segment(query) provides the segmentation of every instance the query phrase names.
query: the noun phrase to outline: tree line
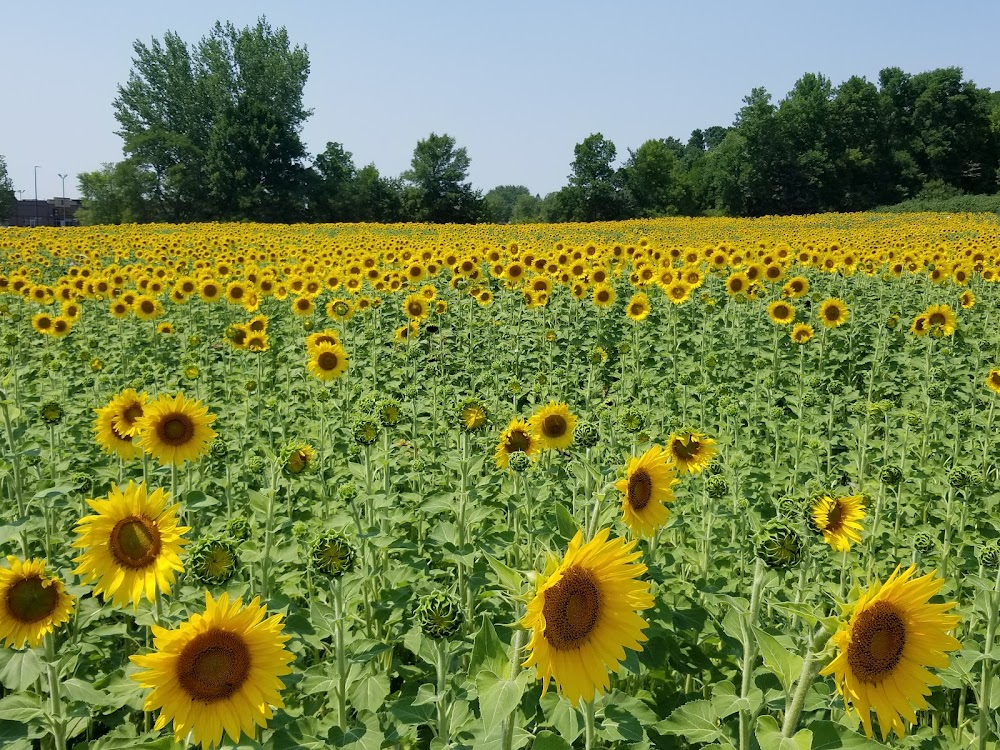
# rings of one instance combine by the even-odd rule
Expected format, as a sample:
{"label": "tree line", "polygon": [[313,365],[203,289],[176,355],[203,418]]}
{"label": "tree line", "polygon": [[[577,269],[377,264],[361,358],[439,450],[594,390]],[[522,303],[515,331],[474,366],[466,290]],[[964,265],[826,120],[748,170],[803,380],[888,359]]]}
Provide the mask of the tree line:
{"label": "tree line", "polygon": [[172,31],[149,43],[135,42],[133,68],[113,104],[125,155],[122,161],[79,175],[83,220],[92,223],[171,221],[355,222],[542,222],[611,220],[665,216],[793,214],[866,210],[932,194],[992,194],[1000,191],[1000,95],[965,79],[961,68],[953,67],[912,74],[895,67],[881,70],[877,84],[857,75],[836,86],[822,74],[805,73],[780,102],[762,87],[751,90],[730,126],[715,125],[693,131],[686,142],[673,137],[651,139],[620,156],[616,145],[600,133],[590,134],[575,146],[565,187],[541,197],[522,185],[497,186],[484,194],[469,182],[470,156],[450,135],[434,133],[416,143],[410,168],[398,176],[385,176],[372,164],[358,166],[344,144],[330,141],[320,155],[309,155],[299,133],[310,114],[301,97],[310,70],[307,49],[292,45],[284,28],[273,29],[263,17],[251,28],[219,23],[198,44],[188,44]]}

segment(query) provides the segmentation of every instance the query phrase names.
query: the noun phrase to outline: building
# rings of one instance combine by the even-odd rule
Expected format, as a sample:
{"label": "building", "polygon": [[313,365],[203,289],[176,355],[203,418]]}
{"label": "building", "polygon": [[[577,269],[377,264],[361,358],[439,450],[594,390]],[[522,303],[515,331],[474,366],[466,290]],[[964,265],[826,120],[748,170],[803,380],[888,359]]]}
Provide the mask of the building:
{"label": "building", "polygon": [[47,200],[22,200],[16,201],[16,211],[10,222],[10,226],[77,226],[78,222],[75,217],[77,211],[81,205],[81,201],[77,199],[61,198],[54,198]]}

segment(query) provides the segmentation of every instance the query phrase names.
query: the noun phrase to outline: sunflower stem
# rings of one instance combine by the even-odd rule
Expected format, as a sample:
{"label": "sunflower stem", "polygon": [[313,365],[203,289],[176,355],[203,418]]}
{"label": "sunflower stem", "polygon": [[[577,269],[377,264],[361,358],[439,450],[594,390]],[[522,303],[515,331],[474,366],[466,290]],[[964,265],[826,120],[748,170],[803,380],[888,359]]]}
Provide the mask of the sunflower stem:
{"label": "sunflower stem", "polygon": [[346,658],[345,645],[346,613],[344,603],[343,576],[338,576],[336,580],[331,582],[331,592],[333,596],[335,606],[336,628],[336,660],[339,683],[337,694],[338,702],[338,725],[343,732],[347,730],[347,716],[346,693],[348,678],[348,671]]}
{"label": "sunflower stem", "polygon": [[278,482],[278,462],[276,461],[272,464],[271,477],[271,485],[268,495],[265,528],[265,541],[263,555],[261,561],[261,597],[266,602],[269,597],[270,553],[274,535],[273,531],[275,508],[277,502]]}
{"label": "sunflower stem", "polygon": [[817,658],[824,648],[832,634],[825,628],[821,628],[811,636],[807,655],[803,662],[795,691],[790,703],[787,704],[782,728],[782,736],[786,738],[792,737],[797,729],[799,717],[804,706],[809,689],[822,666],[822,662]]}
{"label": "sunflower stem", "polygon": [[596,738],[596,719],[595,700],[585,701],[585,750],[593,750]]}
{"label": "sunflower stem", "polygon": [[47,666],[47,670],[53,738],[56,750],[66,750],[66,726],[63,716],[63,709],[61,699],[61,685],[55,646],[55,633],[49,633],[44,637]]}
{"label": "sunflower stem", "polygon": [[449,712],[447,702],[447,683],[449,660],[449,656],[447,639],[441,639],[437,644],[436,676],[438,737],[447,747],[449,741]]}
{"label": "sunflower stem", "polygon": [[[520,656],[526,631],[520,627],[515,627],[511,648],[511,654],[509,676],[510,681],[516,680],[521,671],[521,660]],[[515,718],[517,711],[516,707],[505,721],[502,750],[512,750],[514,730],[516,725]],[[523,615],[519,606],[517,620],[519,621]]]}
{"label": "sunflower stem", "polygon": [[[741,700],[746,701],[749,695],[756,652],[755,646],[756,642],[753,629],[757,622],[766,571],[762,559],[756,558],[753,582],[751,591],[750,608],[748,617],[743,628],[743,645],[744,649],[742,667]],[[740,750],[748,750],[750,746],[750,727],[751,715],[749,710],[740,710],[739,715],[739,730]]]}
{"label": "sunflower stem", "polygon": [[983,651],[984,656],[981,666],[981,676],[978,700],[979,710],[977,734],[978,738],[978,750],[986,750],[989,723],[993,674],[991,654],[998,624],[1000,620],[1000,568],[998,568],[995,579],[993,592],[989,600],[987,628]]}

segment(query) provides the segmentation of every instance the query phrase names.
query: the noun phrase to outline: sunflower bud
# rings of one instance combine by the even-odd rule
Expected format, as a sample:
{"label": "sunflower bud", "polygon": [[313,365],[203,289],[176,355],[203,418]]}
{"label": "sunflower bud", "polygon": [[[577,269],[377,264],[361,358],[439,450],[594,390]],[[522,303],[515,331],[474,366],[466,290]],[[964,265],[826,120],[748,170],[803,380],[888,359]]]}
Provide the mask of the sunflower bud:
{"label": "sunflower bud", "polygon": [[224,460],[228,453],[228,446],[225,440],[218,436],[211,442],[210,450],[210,454],[213,459]]}
{"label": "sunflower bud", "polygon": [[529,456],[522,451],[515,451],[510,454],[508,461],[508,465],[511,470],[516,473],[523,473],[528,470],[531,464],[531,460]]}
{"label": "sunflower bud", "polygon": [[245,392],[249,394],[257,391],[258,387],[257,381],[253,379],[250,379],[245,382],[244,387]]}
{"label": "sunflower bud", "polygon": [[952,487],[956,489],[962,489],[968,486],[972,480],[972,473],[968,468],[959,466],[951,469],[948,473],[948,480]]}
{"label": "sunflower bud", "polygon": [[379,401],[378,394],[371,392],[366,392],[357,399],[355,405],[358,413],[364,415],[370,414],[374,412]]}
{"label": "sunflower bud", "polygon": [[918,427],[922,425],[923,419],[921,415],[915,412],[908,412],[905,416],[905,420],[908,426],[913,427]]}
{"label": "sunflower bud", "polygon": [[619,414],[619,422],[621,426],[626,432],[634,434],[642,431],[646,424],[646,419],[643,411],[636,407],[628,407]]}
{"label": "sunflower bud", "polygon": [[891,486],[897,486],[902,480],[903,476],[902,471],[898,465],[888,465],[881,470],[880,477],[881,481],[885,484]]}
{"label": "sunflower bud", "polygon": [[459,602],[451,596],[443,592],[437,592],[421,597],[416,612],[422,632],[428,637],[437,640],[442,640],[454,636],[461,628],[464,618]]}
{"label": "sunflower bud", "polygon": [[987,569],[997,569],[1000,565],[1000,544],[994,542],[984,546],[979,553],[979,559],[982,566]]}
{"label": "sunflower bud", "polygon": [[248,540],[251,536],[252,528],[249,520],[243,516],[233,516],[227,523],[225,527],[224,534],[227,539],[231,539],[237,542],[243,542]]}
{"label": "sunflower bud", "polygon": [[914,548],[917,552],[926,553],[933,551],[936,545],[936,541],[934,537],[925,532],[917,532],[913,537],[912,543]]}
{"label": "sunflower bud", "polygon": [[803,543],[799,534],[788,524],[778,521],[770,521],[761,531],[757,537],[756,553],[766,566],[773,569],[782,570],[793,568],[800,562],[803,551]]}
{"label": "sunflower bud", "polygon": [[293,442],[285,447],[281,454],[282,458],[282,469],[285,474],[291,476],[295,476],[300,475],[309,471],[314,467],[314,460],[316,457],[315,449],[310,445],[302,442]]}
{"label": "sunflower bud", "polygon": [[520,395],[523,391],[524,387],[521,381],[517,379],[511,379],[508,383],[507,387],[510,394],[515,396]]}
{"label": "sunflower bud", "polygon": [[8,332],[4,337],[4,343],[9,347],[13,347],[17,345],[18,341],[18,337],[16,333],[12,332]]}
{"label": "sunflower bud", "polygon": [[91,371],[95,373],[100,372],[105,368],[104,361],[99,358],[95,358],[91,360],[89,367],[90,366]]}
{"label": "sunflower bud", "polygon": [[729,489],[728,484],[724,478],[720,476],[711,476],[706,483],[706,491],[709,496],[714,499],[719,499],[723,497],[727,494]]}
{"label": "sunflower bud", "polygon": [[49,401],[42,404],[39,410],[39,413],[43,421],[50,425],[55,425],[61,422],[64,414],[62,406],[57,401]]}
{"label": "sunflower bud", "polygon": [[195,380],[199,377],[200,373],[200,369],[195,365],[189,365],[184,368],[183,372],[183,376],[188,380]]}
{"label": "sunflower bud", "polygon": [[355,499],[358,493],[357,486],[352,482],[347,482],[339,486],[338,494],[341,499],[347,503],[349,503]]}
{"label": "sunflower bud", "polygon": [[247,469],[253,474],[259,474],[263,472],[266,467],[266,462],[263,457],[254,455],[249,457],[247,461]]}
{"label": "sunflower bud", "polygon": [[463,401],[460,406],[457,414],[460,428],[467,432],[474,432],[484,427],[488,420],[488,411],[483,403],[479,399],[471,398]]}
{"label": "sunflower bud", "polygon": [[397,425],[400,421],[402,417],[402,411],[399,402],[392,398],[384,398],[378,404],[376,410],[378,419],[384,427],[391,427]]}
{"label": "sunflower bud", "polygon": [[73,474],[71,481],[71,484],[81,492],[89,496],[93,489],[94,485],[93,476],[86,472],[81,471]]}
{"label": "sunflower bud", "polygon": [[310,558],[315,570],[328,576],[336,578],[353,571],[356,560],[356,551],[346,536],[340,532],[330,531],[323,534],[313,540],[310,549]]}
{"label": "sunflower bud", "polygon": [[206,583],[223,583],[232,578],[238,568],[239,562],[236,552],[236,541],[218,537],[212,537],[196,541],[189,549],[185,567],[198,579]]}
{"label": "sunflower bud", "polygon": [[600,436],[599,430],[596,424],[588,421],[579,421],[575,427],[574,438],[574,442],[584,448],[589,448],[593,447],[599,442]]}

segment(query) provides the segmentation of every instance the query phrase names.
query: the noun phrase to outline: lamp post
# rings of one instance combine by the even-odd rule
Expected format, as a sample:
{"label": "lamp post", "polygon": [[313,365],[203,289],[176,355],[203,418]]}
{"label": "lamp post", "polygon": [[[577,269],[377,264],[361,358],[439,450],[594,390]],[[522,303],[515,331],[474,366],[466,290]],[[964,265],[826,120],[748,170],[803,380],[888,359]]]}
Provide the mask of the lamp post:
{"label": "lamp post", "polygon": [[34,169],[34,196],[35,206],[34,204],[35,221],[34,226],[37,227],[38,225],[38,200],[37,177],[37,170],[41,167],[35,164]]}
{"label": "lamp post", "polygon": [[65,180],[68,174],[57,173],[60,178],[62,182],[62,223],[61,221],[62,226],[65,226],[66,219],[65,188]]}

